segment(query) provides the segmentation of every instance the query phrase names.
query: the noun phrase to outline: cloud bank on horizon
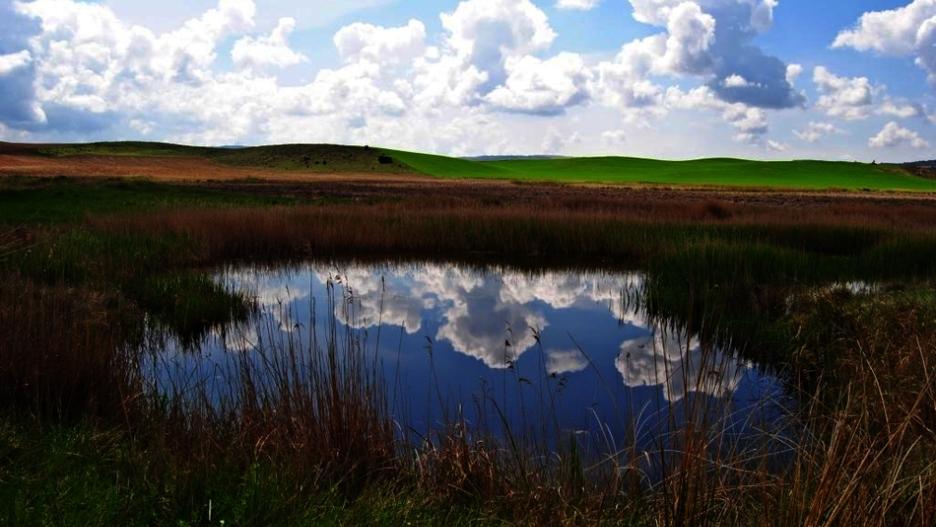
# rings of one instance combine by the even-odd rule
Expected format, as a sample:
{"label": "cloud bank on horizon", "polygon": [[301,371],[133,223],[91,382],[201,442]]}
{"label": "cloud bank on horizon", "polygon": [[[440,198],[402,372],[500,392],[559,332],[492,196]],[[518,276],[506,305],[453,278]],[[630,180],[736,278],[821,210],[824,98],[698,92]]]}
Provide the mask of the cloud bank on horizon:
{"label": "cloud bank on horizon", "polygon": [[611,153],[678,158],[712,156],[903,160],[936,157],[936,0],[839,2],[821,7],[799,0],[687,0],[472,0],[452,1],[354,0],[337,7],[331,2],[224,0],[160,3],[159,10],[120,0],[0,0],[0,140],[27,141],[133,139],[205,144],[316,142],[369,144],[458,155],[532,153],[588,154]]}

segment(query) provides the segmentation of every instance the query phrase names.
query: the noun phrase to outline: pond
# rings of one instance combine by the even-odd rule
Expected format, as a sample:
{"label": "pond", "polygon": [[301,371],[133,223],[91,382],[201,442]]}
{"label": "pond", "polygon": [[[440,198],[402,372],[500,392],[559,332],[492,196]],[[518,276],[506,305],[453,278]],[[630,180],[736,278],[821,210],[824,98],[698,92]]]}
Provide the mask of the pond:
{"label": "pond", "polygon": [[338,349],[354,349],[365,355],[377,382],[385,388],[388,409],[403,434],[420,439],[457,422],[479,432],[549,444],[571,434],[603,450],[619,448],[626,441],[648,449],[690,419],[704,419],[720,433],[741,436],[768,428],[785,414],[789,403],[780,380],[763,367],[744,359],[728,347],[703,341],[677,325],[651,319],[642,306],[642,274],[587,271],[526,272],[495,267],[479,268],[432,263],[343,265],[311,263],[274,269],[234,267],[218,271],[215,278],[230,290],[243,292],[256,302],[257,310],[251,318],[214,331],[192,348],[169,339],[162,342],[148,369],[157,386],[173,386],[174,393],[185,393],[179,386],[206,388],[219,402],[239,377],[238,366],[247,360],[266,365],[275,377],[278,361],[270,356],[320,349],[325,340],[333,341]]}

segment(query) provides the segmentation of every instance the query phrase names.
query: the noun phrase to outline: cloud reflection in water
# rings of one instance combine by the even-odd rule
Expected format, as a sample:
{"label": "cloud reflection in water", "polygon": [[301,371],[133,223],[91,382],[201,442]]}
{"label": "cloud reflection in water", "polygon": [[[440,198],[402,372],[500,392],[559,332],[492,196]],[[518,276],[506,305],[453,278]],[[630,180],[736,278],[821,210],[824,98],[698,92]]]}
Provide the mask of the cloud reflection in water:
{"label": "cloud reflection in water", "polygon": [[[774,393],[776,382],[724,349],[701,345],[698,339],[678,329],[665,329],[622,299],[633,299],[645,282],[640,274],[553,271],[530,273],[492,268],[481,270],[435,264],[396,266],[334,266],[311,264],[296,268],[269,271],[233,267],[218,274],[220,282],[253,296],[261,308],[255,322],[217,332],[206,340],[197,359],[169,349],[164,354],[176,375],[194,378],[201,372],[214,375],[240,356],[292,339],[306,347],[312,326],[322,330],[330,318],[338,323],[340,334],[346,330],[367,337],[365,347],[375,354],[383,374],[403,412],[415,428],[439,422],[451,408],[472,409],[480,398],[493,400],[514,425],[533,415],[543,415],[543,397],[550,400],[547,419],[562,423],[564,429],[589,430],[601,423],[611,423],[613,433],[624,433],[628,417],[620,413],[645,408],[666,408],[693,393],[728,403],[751,400],[766,390]],[[334,302],[329,303],[328,287],[333,287]],[[483,419],[481,410],[468,418]],[[433,361],[427,360],[426,350],[431,348]]]}
{"label": "cloud reflection in water", "polygon": [[[306,272],[266,274],[252,271],[230,271],[224,275],[225,282],[249,289],[265,311],[278,318],[283,304],[309,303],[311,296],[323,296],[325,284],[331,280],[349,305],[335,305],[335,316],[341,323],[357,329],[373,329],[380,325],[401,327],[410,335],[422,335],[450,345],[453,351],[477,359],[490,368],[503,370],[536,345],[536,336],[551,327],[562,342],[545,342],[544,364],[547,374],[573,374],[588,369],[588,356],[571,345],[562,333],[578,337],[591,331],[587,324],[566,322],[568,312],[585,313],[590,317],[616,320],[620,326],[636,330],[637,336],[620,334],[616,342],[603,339],[601,346],[617,350],[613,363],[626,387],[663,385],[666,400],[679,400],[692,390],[718,397],[729,396],[737,387],[746,368],[752,367],[719,350],[704,351],[698,340],[677,330],[666,330],[649,321],[644,313],[634,309],[625,310],[620,300],[623,291],[636,289],[643,283],[640,274],[549,272],[533,274],[514,271],[475,271],[453,266],[427,264],[403,267],[374,267],[356,265],[340,269],[311,268]],[[247,349],[236,334],[227,336],[229,349]],[[288,332],[296,323],[279,319],[279,326]],[[256,332],[246,331],[244,338],[256,342]],[[604,355],[603,350],[589,350],[589,354]]]}

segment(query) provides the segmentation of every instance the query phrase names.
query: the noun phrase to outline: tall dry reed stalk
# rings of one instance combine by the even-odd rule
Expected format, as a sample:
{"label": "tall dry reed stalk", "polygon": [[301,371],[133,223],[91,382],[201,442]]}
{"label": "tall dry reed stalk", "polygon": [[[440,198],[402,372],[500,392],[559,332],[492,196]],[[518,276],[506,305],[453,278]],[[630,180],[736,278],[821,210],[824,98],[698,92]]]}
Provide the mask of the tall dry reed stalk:
{"label": "tall dry reed stalk", "polygon": [[139,390],[135,358],[129,351],[125,321],[115,314],[113,301],[98,293],[79,288],[40,286],[14,274],[7,274],[0,284],[0,398],[3,408],[16,412],[35,413],[64,420],[74,420],[95,416],[122,422],[129,418],[139,397]]}
{"label": "tall dry reed stalk", "polygon": [[[895,408],[882,423],[874,405],[851,394],[835,407],[816,394],[802,393],[798,409],[790,406],[778,421],[745,423],[754,431],[741,437],[736,431],[738,415],[704,397],[671,398],[657,412],[668,417],[650,430],[632,414],[619,416],[630,421],[630,438],[595,438],[607,449],[589,452],[580,437],[549,443],[505,422],[498,433],[473,428],[457,412],[439,428],[413,441],[393,423],[387,403],[391,386],[380,379],[374,359],[360,333],[353,331],[353,300],[335,296],[334,283],[329,283],[325,325],[316,328],[314,313],[307,324],[298,324],[281,304],[277,317],[260,318],[244,343],[227,349],[236,358],[220,371],[208,367],[215,384],[191,383],[187,374],[156,387],[157,399],[170,401],[161,420],[181,452],[201,444],[199,456],[273,460],[288,470],[315,474],[318,484],[337,481],[353,490],[375,480],[415,486],[432,501],[480,507],[519,524],[568,524],[629,520],[667,525],[867,525],[928,524],[936,510],[931,498],[936,480],[933,462],[925,457],[936,445],[936,439],[926,424],[936,404],[933,386],[918,385],[919,394],[906,407],[892,402],[880,408]],[[687,386],[712,393],[730,392],[731,371],[715,377],[708,372],[726,370],[726,356],[705,345],[702,358],[688,357],[688,349],[676,350],[683,362],[702,361],[693,368],[660,364],[659,377],[665,391]],[[878,378],[873,362],[855,362],[852,392]],[[913,367],[922,369],[924,381],[934,373],[923,351]],[[638,447],[637,437],[650,438],[651,447]],[[272,320],[289,321],[285,332]],[[350,324],[338,323],[339,311]]]}
{"label": "tall dry reed stalk", "polygon": [[34,236],[29,232],[21,228],[11,228],[7,229],[0,229],[0,260],[8,257],[15,252],[27,247],[32,243]]}
{"label": "tall dry reed stalk", "polygon": [[[456,415],[435,436],[417,444],[403,442],[388,412],[386,385],[378,378],[371,355],[356,334],[332,319],[323,329],[310,322],[289,332],[285,340],[258,342],[249,349],[229,349],[238,359],[224,375],[230,382],[219,390],[179,379],[145,388],[137,355],[124,353],[133,329],[116,316],[122,301],[88,289],[38,283],[11,273],[0,284],[0,396],[5,407],[68,419],[96,416],[123,423],[135,436],[165,447],[172,464],[189,469],[211,467],[223,460],[245,467],[263,462],[300,475],[312,488],[340,487],[351,496],[374,480],[415,489],[439,503],[468,503],[520,524],[579,524],[628,520],[666,525],[931,525],[936,522],[936,368],[936,335],[930,314],[910,306],[881,306],[869,312],[842,311],[837,299],[803,312],[794,362],[808,368],[791,429],[763,428],[761,438],[743,447],[731,438],[725,417],[705,411],[688,411],[692,420],[661,435],[656,451],[639,451],[626,439],[600,463],[590,463],[577,442],[569,441],[548,452],[519,436],[512,441],[477,433]],[[414,211],[404,207],[382,206],[223,211],[187,211],[144,217],[96,220],[91,224],[106,231],[179,235],[195,241],[192,261],[204,264],[233,259],[276,259],[349,252],[363,254],[458,252],[479,249],[506,254],[590,254],[624,258],[652,242],[655,230],[626,228],[613,213],[457,209]],[[844,249],[863,251],[879,246],[879,233],[859,229]],[[332,297],[325,309],[333,315],[346,299]],[[646,477],[648,455],[660,470],[657,478]],[[831,332],[816,333],[810,319],[822,322]],[[799,370],[789,372],[794,389]],[[795,238],[789,244],[819,243]],[[723,258],[744,258],[741,252]]]}
{"label": "tall dry reed stalk", "polygon": [[249,337],[238,335],[236,327],[228,332],[233,348],[225,344],[224,355],[232,359],[220,367],[188,353],[183,359],[187,366],[178,371],[166,366],[164,354],[157,348],[148,354],[143,368],[151,372],[147,395],[153,404],[150,418],[162,424],[162,433],[178,456],[189,460],[236,459],[247,463],[265,460],[307,479],[347,490],[361,489],[368,481],[388,479],[397,465],[398,448],[393,423],[389,417],[383,381],[377,376],[372,359],[350,329],[338,323],[334,315],[336,306],[334,283],[328,283],[328,310],[332,314],[324,328],[315,325],[313,312],[309,321],[297,322],[283,334],[274,318],[256,320]]}
{"label": "tall dry reed stalk", "polygon": [[[517,207],[413,207],[403,203],[366,206],[345,205],[225,210],[182,210],[151,215],[119,216],[91,220],[91,226],[104,232],[136,236],[182,236],[196,243],[195,260],[202,264],[238,260],[271,261],[279,259],[337,255],[397,257],[418,256],[453,256],[461,259],[497,257],[545,261],[587,257],[596,263],[627,262],[635,266],[663,251],[683,248],[690,244],[710,241],[741,245],[763,243],[794,251],[855,255],[867,252],[895,233],[863,224],[815,225],[800,220],[784,224],[708,224],[676,219],[670,220],[623,212]],[[922,243],[930,243],[926,234],[917,234]]]}

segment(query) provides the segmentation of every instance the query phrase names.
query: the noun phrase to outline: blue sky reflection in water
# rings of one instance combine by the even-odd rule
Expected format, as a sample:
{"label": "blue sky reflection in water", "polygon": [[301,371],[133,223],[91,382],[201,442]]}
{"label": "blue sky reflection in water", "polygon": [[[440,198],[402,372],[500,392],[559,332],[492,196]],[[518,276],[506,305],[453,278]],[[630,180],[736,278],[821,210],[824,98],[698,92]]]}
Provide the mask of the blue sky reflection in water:
{"label": "blue sky reflection in water", "polygon": [[[679,426],[686,412],[707,412],[725,428],[740,434],[778,418],[784,397],[778,380],[725,350],[704,345],[683,330],[658,325],[623,300],[639,290],[643,278],[638,274],[563,272],[528,273],[491,268],[482,270],[435,264],[339,266],[311,264],[277,270],[229,269],[217,275],[228,287],[254,295],[261,309],[254,321],[213,333],[194,352],[171,344],[159,356],[159,379],[164,383],[215,381],[223,388],[237,360],[257,354],[259,349],[283,349],[291,343],[307,347],[313,324],[321,340],[330,321],[337,323],[339,339],[352,334],[375,360],[388,392],[394,418],[415,437],[463,417],[472,426],[503,436],[505,420],[513,435],[552,441],[558,432],[590,432],[595,440],[621,442],[634,423],[640,444],[650,447],[666,427]],[[329,306],[328,283],[332,283],[334,300]]]}

